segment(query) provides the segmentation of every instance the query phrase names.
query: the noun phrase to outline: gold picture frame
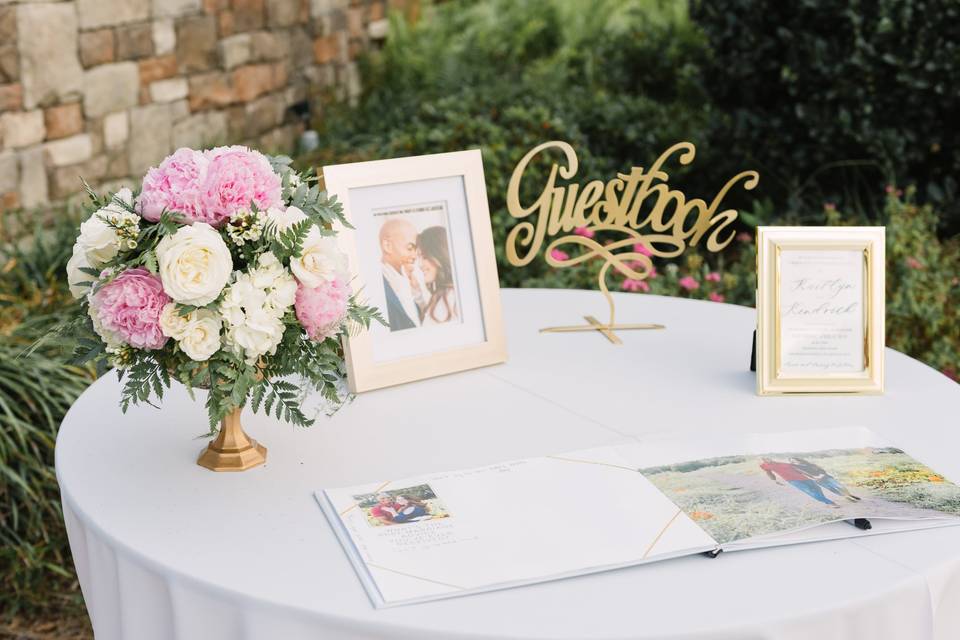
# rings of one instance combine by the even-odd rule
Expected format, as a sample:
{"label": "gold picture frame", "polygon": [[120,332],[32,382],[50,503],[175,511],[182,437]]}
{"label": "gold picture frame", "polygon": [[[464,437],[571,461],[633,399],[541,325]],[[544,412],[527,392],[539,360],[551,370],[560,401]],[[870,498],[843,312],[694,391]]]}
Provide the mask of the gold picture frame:
{"label": "gold picture frame", "polygon": [[881,394],[884,386],[885,303],[885,229],[881,227],[759,227],[757,231],[757,327],[756,350],[757,394],[762,395],[807,394]]}
{"label": "gold picture frame", "polygon": [[505,362],[506,350],[493,239],[480,150],[457,152],[327,166],[322,169],[326,190],[343,204],[345,217],[353,228],[338,229],[337,241],[348,258],[352,289],[366,302],[381,309],[389,327],[375,324],[344,339],[344,346],[350,391],[357,393],[489,365]]}

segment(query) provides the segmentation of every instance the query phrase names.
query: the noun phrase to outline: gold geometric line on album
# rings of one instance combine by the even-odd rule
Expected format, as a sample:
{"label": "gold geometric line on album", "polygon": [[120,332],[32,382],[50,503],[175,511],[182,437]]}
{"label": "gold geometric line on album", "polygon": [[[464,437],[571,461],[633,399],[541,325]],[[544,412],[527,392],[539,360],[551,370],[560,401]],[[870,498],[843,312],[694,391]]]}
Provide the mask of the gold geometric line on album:
{"label": "gold geometric line on album", "polygon": [[642,557],[642,560],[646,558],[652,550],[654,546],[658,543],[661,538],[682,512],[682,510],[678,510],[674,515],[661,530],[647,548]]}
{"label": "gold geometric line on album", "polygon": [[[378,493],[384,489],[388,485],[393,481],[386,481],[378,487],[371,493]],[[338,515],[344,516],[359,505],[359,503],[355,503],[343,511]]]}
{"label": "gold geometric line on album", "polygon": [[547,455],[546,458],[564,461],[605,466],[621,469],[633,472],[639,472],[636,468],[620,465],[598,461],[584,460],[563,457],[552,455]]}
{"label": "gold geometric line on album", "polygon": [[415,575],[392,569],[371,563],[367,563],[368,566],[390,572],[407,577],[417,579],[452,588],[459,590],[465,590],[467,588]]}

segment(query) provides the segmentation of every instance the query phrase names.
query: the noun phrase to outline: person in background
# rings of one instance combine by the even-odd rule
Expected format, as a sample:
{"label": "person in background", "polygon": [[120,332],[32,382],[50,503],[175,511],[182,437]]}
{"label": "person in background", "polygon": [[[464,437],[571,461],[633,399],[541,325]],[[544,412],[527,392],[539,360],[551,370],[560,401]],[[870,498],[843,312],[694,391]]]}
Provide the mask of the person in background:
{"label": "person in background", "polygon": [[381,494],[377,496],[377,504],[370,509],[370,515],[378,519],[384,524],[393,524],[398,513],[394,500],[387,494]]}
{"label": "person in background", "polygon": [[421,325],[442,324],[461,321],[454,284],[452,266],[446,229],[440,226],[431,226],[420,233],[417,242],[421,268],[429,297],[424,306],[421,318]]}
{"label": "person in background", "polygon": [[417,276],[416,262],[418,257],[417,232],[413,224],[405,220],[397,218],[385,220],[379,231],[383,282],[386,300],[387,319],[391,332],[419,327],[421,323],[421,309],[424,304],[424,292]]}
{"label": "person in background", "polygon": [[802,458],[796,457],[791,457],[790,462],[798,469],[813,480],[823,488],[838,496],[842,496],[852,501],[860,501],[859,497],[853,494],[842,484],[834,477],[821,467]]}
{"label": "person in background", "polygon": [[785,482],[817,501],[826,505],[839,508],[837,504],[824,495],[817,482],[813,480],[792,464],[788,462],[775,461],[767,457],[762,457],[760,467],[770,479],[781,485]]}

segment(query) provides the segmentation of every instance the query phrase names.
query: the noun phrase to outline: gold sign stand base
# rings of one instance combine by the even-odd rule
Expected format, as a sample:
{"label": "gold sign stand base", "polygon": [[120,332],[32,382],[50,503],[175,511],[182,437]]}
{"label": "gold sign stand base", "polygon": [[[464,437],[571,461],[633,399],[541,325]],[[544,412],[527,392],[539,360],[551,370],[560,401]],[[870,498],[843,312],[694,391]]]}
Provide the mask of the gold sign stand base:
{"label": "gold sign stand base", "polygon": [[561,326],[555,327],[548,327],[540,329],[540,333],[558,333],[592,331],[598,331],[603,335],[612,343],[618,345],[622,344],[621,339],[616,335],[615,331],[633,330],[650,330],[665,329],[665,325],[655,324],[617,324],[613,323],[605,324],[600,322],[593,316],[588,315],[583,317],[590,324],[584,325]]}
{"label": "gold sign stand base", "polygon": [[612,343],[616,345],[622,345],[622,340],[613,332],[631,330],[651,330],[666,329],[665,325],[657,324],[616,324],[615,319],[615,302],[605,283],[605,277],[608,264],[601,269],[599,280],[600,290],[608,304],[610,312],[610,320],[605,325],[590,314],[583,317],[590,324],[584,325],[577,325],[540,328],[540,333],[560,333],[573,332],[596,331],[602,334]]}
{"label": "gold sign stand base", "polygon": [[217,436],[201,453],[198,459],[197,464],[213,471],[244,471],[264,464],[266,460],[267,449],[246,434],[240,423],[240,410],[235,410],[222,419],[220,431]]}

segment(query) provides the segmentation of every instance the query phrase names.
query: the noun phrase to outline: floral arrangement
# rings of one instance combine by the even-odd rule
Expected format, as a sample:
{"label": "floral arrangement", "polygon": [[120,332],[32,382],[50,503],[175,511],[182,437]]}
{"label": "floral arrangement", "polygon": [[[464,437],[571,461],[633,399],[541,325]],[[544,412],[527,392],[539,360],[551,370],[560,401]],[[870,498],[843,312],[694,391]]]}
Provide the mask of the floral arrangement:
{"label": "floral arrangement", "polygon": [[115,366],[123,383],[121,409],[160,398],[175,378],[189,389],[208,388],[207,408],[212,430],[231,411],[250,405],[301,427],[314,423],[300,408],[306,388],[316,389],[330,402],[340,402],[344,367],[339,337],[350,328],[366,327],[380,315],[358,302],[350,287],[345,255],[337,248],[333,223],[345,224],[341,205],[318,188],[315,176],[293,170],[287,157],[269,157],[240,145],[203,151],[181,148],[146,173],[138,193],[125,188],[102,198],[89,188],[89,216],[82,224],[66,271],[72,294],[81,301],[79,314],[60,329],[79,338],[74,362],[96,362],[100,370]]}

